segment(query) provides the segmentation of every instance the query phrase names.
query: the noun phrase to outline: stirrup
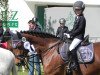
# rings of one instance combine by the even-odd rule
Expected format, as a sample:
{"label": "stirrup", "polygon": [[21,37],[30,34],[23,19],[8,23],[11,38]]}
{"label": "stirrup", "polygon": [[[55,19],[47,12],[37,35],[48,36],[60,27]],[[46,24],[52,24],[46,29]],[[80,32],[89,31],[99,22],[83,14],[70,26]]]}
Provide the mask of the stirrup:
{"label": "stirrup", "polygon": [[74,70],[78,70],[79,66],[79,65],[75,63],[77,62],[72,62],[74,63],[71,63],[71,69]]}
{"label": "stirrup", "polygon": [[71,65],[72,61],[70,56],[68,62],[68,65],[65,67],[70,70],[71,69]]}
{"label": "stirrup", "polygon": [[66,75],[73,75],[73,72],[71,68],[71,62],[73,61],[69,61],[67,66],[66,67],[66,72],[67,70]]}

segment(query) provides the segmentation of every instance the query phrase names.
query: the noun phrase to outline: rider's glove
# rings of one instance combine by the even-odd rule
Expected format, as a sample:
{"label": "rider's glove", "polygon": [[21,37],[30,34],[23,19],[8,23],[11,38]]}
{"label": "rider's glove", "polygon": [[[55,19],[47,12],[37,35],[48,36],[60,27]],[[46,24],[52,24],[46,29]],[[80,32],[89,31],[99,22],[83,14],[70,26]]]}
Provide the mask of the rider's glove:
{"label": "rider's glove", "polygon": [[65,36],[67,36],[67,38],[70,38],[70,35],[68,33],[64,33]]}

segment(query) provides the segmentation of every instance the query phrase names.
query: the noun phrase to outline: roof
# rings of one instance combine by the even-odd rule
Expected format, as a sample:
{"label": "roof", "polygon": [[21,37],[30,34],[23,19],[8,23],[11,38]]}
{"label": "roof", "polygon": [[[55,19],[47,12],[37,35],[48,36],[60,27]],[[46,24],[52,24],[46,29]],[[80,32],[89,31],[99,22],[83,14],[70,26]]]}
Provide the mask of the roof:
{"label": "roof", "polygon": [[[49,4],[51,3],[62,4],[72,4],[76,1],[78,0],[24,0],[30,2],[31,1],[32,2],[44,4],[42,3],[46,4],[50,3]],[[80,0],[82,1],[87,5],[100,5],[100,0]]]}

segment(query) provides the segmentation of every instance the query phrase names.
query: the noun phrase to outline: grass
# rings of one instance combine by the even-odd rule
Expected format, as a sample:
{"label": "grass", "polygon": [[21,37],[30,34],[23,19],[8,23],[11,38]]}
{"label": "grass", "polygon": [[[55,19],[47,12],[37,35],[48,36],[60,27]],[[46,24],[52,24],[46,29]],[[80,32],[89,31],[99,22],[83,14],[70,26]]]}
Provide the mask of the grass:
{"label": "grass", "polygon": [[28,70],[23,71],[25,72],[21,71],[18,71],[18,75],[28,75]]}
{"label": "grass", "polygon": [[[28,75],[28,70],[23,71],[25,72],[21,71],[18,71],[18,75]],[[38,75],[36,71],[35,71],[34,75]],[[44,75],[42,70],[41,75]]]}
{"label": "grass", "polygon": [[[22,66],[18,72],[18,75],[28,75],[28,69],[25,69],[25,71],[22,71]],[[43,73],[43,66],[41,64],[41,75],[45,75]],[[38,75],[36,70],[35,69],[34,75]],[[16,68],[18,69],[17,65]],[[12,75],[12,74],[11,73],[11,75]]]}

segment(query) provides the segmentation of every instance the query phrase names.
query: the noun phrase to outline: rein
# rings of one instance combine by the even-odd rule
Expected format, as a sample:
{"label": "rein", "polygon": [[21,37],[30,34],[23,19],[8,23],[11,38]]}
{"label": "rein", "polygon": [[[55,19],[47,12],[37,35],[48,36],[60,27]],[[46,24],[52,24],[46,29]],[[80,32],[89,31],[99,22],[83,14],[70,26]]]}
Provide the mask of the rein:
{"label": "rein", "polygon": [[52,46],[42,51],[43,52],[50,50],[57,45],[61,44],[63,42],[61,40]]}

